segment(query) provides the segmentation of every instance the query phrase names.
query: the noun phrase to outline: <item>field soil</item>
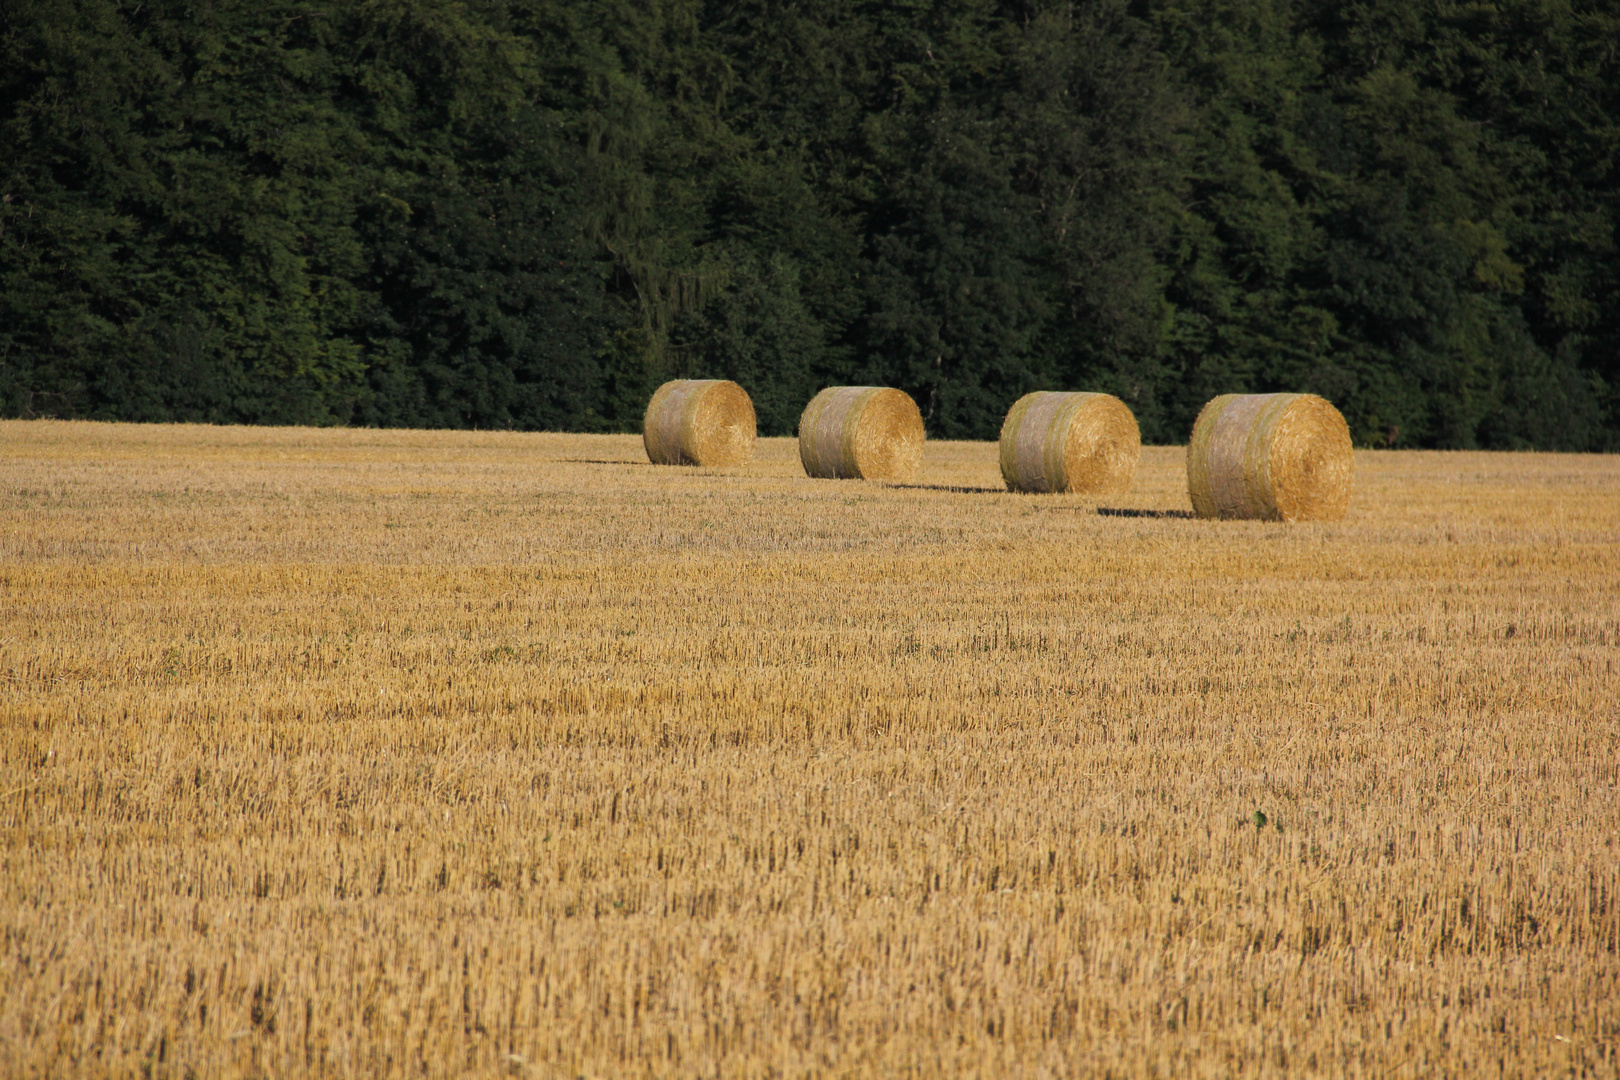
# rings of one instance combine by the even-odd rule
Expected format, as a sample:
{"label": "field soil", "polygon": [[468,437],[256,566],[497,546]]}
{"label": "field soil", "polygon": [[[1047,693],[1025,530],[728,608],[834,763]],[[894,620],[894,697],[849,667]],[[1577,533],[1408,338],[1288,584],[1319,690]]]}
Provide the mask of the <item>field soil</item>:
{"label": "field soil", "polygon": [[1190,517],[1182,448],[1147,448],[1132,492],[1105,500],[1005,492],[993,444],[931,443],[915,485],[806,479],[791,440],[762,440],[750,467],[655,468],[634,437],[0,422],[0,1076],[699,1076],[1616,1076],[1620,1046],[1620,457],[1360,451],[1349,516],[1334,524],[1211,523]]}

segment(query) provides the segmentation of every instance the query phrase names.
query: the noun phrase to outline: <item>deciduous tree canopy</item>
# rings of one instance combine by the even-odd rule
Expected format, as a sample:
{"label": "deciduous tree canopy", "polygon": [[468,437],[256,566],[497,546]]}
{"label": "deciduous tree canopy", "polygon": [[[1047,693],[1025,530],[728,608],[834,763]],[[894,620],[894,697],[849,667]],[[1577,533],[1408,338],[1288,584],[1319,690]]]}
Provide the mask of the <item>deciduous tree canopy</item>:
{"label": "deciduous tree canopy", "polygon": [[788,434],[812,393],[831,383],[898,385],[918,400],[932,436],[992,438],[1010,402],[1031,389],[1106,390],[1131,404],[1149,441],[1183,441],[1200,404],[1218,392],[1295,390],[1329,397],[1364,445],[1620,449],[1620,11],[1613,4],[1264,0],[1049,3],[1036,0],[643,0],[0,0],[0,415],[601,430],[633,428],[653,388],[669,377],[731,377],[753,394],[762,434]]}

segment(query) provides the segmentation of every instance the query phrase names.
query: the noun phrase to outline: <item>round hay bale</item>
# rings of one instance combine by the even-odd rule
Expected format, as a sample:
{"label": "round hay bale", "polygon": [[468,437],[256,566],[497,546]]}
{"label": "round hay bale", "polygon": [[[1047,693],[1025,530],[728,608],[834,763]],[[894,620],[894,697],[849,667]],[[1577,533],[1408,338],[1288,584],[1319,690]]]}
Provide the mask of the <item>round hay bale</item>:
{"label": "round hay bale", "polygon": [[1010,492],[1063,492],[1102,495],[1123,494],[1132,484],[1140,455],[1140,431],[1131,410],[1118,398],[1107,394],[1079,392],[1034,392],[1023,396],[1009,409],[1000,434],[1000,467]]}
{"label": "round hay bale", "polygon": [[801,461],[808,476],[819,478],[851,478],[898,481],[914,480],[920,470],[925,436],[923,421],[915,401],[904,392],[893,388],[852,386],[823,388],[809,403],[800,417],[798,436]]}
{"label": "round hay bale", "polygon": [[1221,395],[1206,403],[1195,422],[1187,453],[1188,491],[1198,517],[1292,521],[1339,520],[1346,512],[1352,488],[1354,456],[1347,424],[1333,404],[1313,394]]}
{"label": "round hay bale", "polygon": [[644,419],[644,445],[651,463],[670,465],[735,466],[747,464],[752,457],[756,435],[756,416],[748,393],[736,383],[728,380],[676,380],[664,383],[651,398]]}

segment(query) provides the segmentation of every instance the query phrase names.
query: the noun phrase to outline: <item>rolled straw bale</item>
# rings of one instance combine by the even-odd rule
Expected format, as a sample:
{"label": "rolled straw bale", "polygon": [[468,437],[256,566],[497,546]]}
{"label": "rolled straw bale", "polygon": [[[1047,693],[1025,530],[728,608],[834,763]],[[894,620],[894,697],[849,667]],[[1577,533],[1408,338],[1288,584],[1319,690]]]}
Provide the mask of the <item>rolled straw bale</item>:
{"label": "rolled straw bale", "polygon": [[649,459],[655,464],[715,466],[736,466],[748,463],[752,456],[756,435],[756,417],[749,395],[737,383],[725,380],[676,380],[664,383],[651,398],[644,418],[644,443]]}
{"label": "rolled straw bale", "polygon": [[801,415],[798,432],[801,461],[808,476],[819,478],[851,478],[904,481],[914,479],[920,470],[925,434],[921,413],[912,397],[894,388],[854,386],[825,388],[814,397]]}
{"label": "rolled straw bale", "polygon": [[1023,396],[1009,409],[1000,434],[1000,467],[1009,490],[1020,492],[1066,492],[1103,495],[1124,493],[1132,484],[1140,455],[1140,431],[1131,410],[1119,399],[1109,394],[1077,392],[1034,392]]}
{"label": "rolled straw bale", "polygon": [[1337,520],[1345,514],[1352,489],[1354,454],[1346,422],[1334,405],[1312,394],[1281,394],[1221,395],[1206,403],[1195,422],[1187,453],[1188,490],[1196,514],[1205,517],[1294,521]]}

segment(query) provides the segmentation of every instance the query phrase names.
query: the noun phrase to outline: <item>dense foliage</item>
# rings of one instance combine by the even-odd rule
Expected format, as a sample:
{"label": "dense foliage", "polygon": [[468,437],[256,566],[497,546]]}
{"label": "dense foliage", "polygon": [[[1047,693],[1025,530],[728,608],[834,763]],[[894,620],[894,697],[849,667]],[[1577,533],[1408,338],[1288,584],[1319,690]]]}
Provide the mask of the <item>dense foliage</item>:
{"label": "dense foliage", "polygon": [[329,0],[0,0],[0,415],[601,430],[633,428],[654,385],[678,374],[734,377],[753,393],[764,432],[787,433],[816,387],[846,380],[899,385],[918,398],[933,436],[992,438],[1010,401],[1032,388],[1105,389],[1126,398],[1150,440],[1179,441],[1207,396],[1233,390],[1310,389],[1339,404],[1359,441],[1376,445],[1620,449],[1620,8],[1612,4],[1266,0],[1051,3],[1040,0]]}

